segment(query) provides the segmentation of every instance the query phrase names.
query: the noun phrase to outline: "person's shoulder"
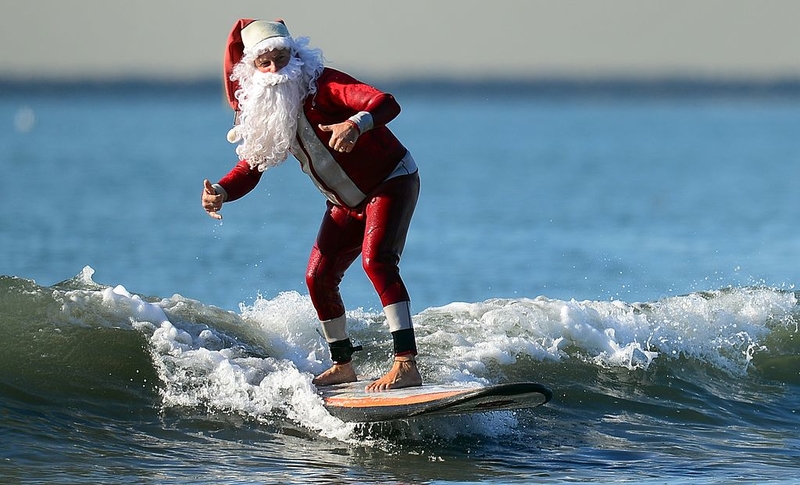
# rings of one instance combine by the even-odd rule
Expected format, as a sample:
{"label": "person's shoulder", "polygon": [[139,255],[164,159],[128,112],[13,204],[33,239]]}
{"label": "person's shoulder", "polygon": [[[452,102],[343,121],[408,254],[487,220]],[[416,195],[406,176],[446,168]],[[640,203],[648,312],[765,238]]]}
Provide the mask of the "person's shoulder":
{"label": "person's shoulder", "polygon": [[318,79],[318,82],[324,83],[325,82],[332,82],[352,84],[353,83],[361,83],[352,76],[342,71],[327,66],[323,69],[322,73]]}

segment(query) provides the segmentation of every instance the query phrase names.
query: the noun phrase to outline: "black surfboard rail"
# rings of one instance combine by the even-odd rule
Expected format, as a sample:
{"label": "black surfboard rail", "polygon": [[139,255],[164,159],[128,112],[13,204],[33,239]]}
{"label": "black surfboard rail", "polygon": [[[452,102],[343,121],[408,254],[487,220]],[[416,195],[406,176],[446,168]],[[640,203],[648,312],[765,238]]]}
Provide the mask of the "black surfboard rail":
{"label": "black surfboard rail", "polygon": [[519,382],[467,388],[436,386],[425,386],[371,393],[367,393],[360,390],[366,382],[320,388],[320,393],[324,400],[327,410],[333,415],[345,421],[356,422],[376,422],[432,416],[454,415],[522,409],[538,407],[552,400],[552,391],[541,384],[529,382]]}

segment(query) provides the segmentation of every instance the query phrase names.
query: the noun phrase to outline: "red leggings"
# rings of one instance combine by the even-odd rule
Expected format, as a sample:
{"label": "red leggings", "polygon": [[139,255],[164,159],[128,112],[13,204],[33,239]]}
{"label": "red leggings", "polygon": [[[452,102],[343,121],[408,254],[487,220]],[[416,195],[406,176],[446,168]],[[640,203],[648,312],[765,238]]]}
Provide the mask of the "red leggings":
{"label": "red leggings", "polygon": [[310,255],[306,276],[306,281],[312,302],[321,321],[333,319],[345,314],[345,309],[339,289],[339,285],[346,271],[361,253],[363,267],[380,298],[382,306],[410,300],[407,290],[400,276],[399,263],[408,230],[418,197],[420,185],[418,173],[391,179],[381,185],[356,209],[350,209],[328,203],[315,244]]}

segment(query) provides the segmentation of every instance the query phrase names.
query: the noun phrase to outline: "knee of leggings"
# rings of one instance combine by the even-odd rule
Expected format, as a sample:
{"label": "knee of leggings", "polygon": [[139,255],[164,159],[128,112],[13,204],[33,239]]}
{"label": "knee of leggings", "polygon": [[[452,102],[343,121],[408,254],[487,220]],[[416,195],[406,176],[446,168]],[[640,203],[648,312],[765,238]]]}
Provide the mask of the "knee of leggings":
{"label": "knee of leggings", "polygon": [[317,286],[316,272],[310,269],[306,272],[305,279],[306,285],[309,291],[310,292],[314,292]]}
{"label": "knee of leggings", "polygon": [[364,257],[362,262],[362,266],[368,277],[372,280],[379,279],[383,280],[392,279],[399,275],[399,268],[397,263],[385,261],[375,258]]}

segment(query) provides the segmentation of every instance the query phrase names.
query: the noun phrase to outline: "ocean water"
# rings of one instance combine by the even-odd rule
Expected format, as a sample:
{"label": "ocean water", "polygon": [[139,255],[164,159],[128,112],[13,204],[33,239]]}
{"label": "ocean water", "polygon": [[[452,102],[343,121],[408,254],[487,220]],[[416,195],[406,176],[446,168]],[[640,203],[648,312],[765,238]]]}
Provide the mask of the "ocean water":
{"label": "ocean water", "polygon": [[[219,179],[236,161],[225,136],[230,120],[219,86],[135,85],[4,87],[0,91],[0,160],[3,194],[0,216],[0,481],[4,483],[668,483],[794,483],[800,463],[800,343],[797,281],[800,240],[800,96],[694,93],[558,92],[516,89],[428,90],[399,86],[394,90],[404,110],[391,126],[413,153],[421,169],[422,193],[401,266],[411,294],[423,375],[429,383],[538,381],[554,390],[553,401],[535,410],[364,425],[341,422],[327,413],[309,380],[329,363],[304,284],[305,264],[325,202],[291,160],[266,174],[256,191],[224,208],[221,223],[208,218],[198,204],[203,178]],[[367,350],[356,355],[358,370],[365,377],[380,375],[390,363],[390,341],[377,299],[357,262],[342,283],[351,333]]]}

